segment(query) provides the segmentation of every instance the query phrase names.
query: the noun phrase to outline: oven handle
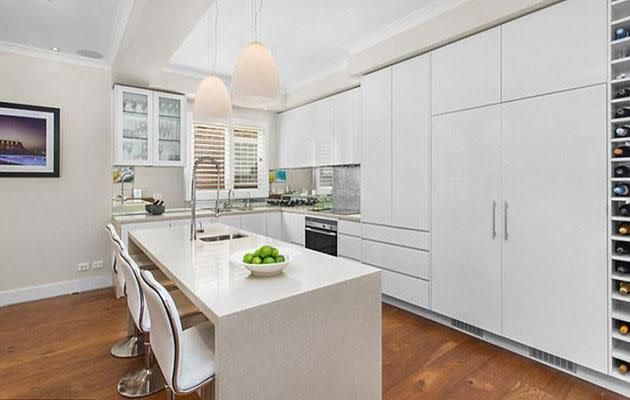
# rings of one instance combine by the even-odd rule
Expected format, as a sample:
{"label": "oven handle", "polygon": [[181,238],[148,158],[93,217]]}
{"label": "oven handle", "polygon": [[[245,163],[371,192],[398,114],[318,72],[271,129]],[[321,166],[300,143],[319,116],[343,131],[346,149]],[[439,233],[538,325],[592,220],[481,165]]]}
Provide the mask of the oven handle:
{"label": "oven handle", "polygon": [[325,235],[330,236],[337,236],[337,233],[331,232],[326,231],[313,228],[309,227],[305,227],[305,230],[308,231]]}

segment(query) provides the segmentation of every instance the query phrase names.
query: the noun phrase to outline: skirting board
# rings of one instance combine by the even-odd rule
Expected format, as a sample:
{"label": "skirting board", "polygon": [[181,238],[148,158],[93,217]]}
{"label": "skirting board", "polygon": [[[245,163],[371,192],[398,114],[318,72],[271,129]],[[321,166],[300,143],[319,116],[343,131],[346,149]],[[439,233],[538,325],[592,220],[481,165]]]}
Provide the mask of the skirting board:
{"label": "skirting board", "polygon": [[61,281],[43,285],[26,287],[22,288],[0,291],[0,307],[4,306],[49,298],[68,294],[93,290],[112,286],[112,276],[108,274],[106,275],[100,275],[72,280]]}
{"label": "skirting board", "polygon": [[576,369],[575,373],[565,370],[531,357],[529,353],[530,347],[524,345],[485,331],[483,337],[476,336],[464,330],[459,329],[451,325],[453,319],[413,305],[399,300],[386,295],[382,295],[382,302],[412,313],[440,324],[459,331],[481,340],[502,348],[560,371],[627,397],[630,397],[630,385],[623,381],[576,364]]}

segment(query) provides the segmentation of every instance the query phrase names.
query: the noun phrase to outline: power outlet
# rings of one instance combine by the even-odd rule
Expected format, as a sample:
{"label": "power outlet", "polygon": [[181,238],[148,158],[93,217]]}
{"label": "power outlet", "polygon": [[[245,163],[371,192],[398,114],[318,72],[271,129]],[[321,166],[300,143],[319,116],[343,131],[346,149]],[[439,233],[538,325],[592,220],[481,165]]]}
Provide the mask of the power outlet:
{"label": "power outlet", "polygon": [[91,267],[90,263],[84,262],[83,263],[79,263],[77,266],[77,270],[80,272],[90,271]]}
{"label": "power outlet", "polygon": [[92,270],[101,269],[103,268],[104,264],[103,260],[92,261],[91,268]]}

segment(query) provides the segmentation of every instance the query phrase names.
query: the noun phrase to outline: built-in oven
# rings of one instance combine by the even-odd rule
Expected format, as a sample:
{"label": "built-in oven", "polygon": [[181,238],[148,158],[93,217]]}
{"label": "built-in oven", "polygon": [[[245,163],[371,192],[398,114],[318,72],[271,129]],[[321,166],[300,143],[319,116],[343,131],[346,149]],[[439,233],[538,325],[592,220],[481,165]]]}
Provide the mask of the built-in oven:
{"label": "built-in oven", "polygon": [[305,247],[312,250],[335,256],[337,256],[337,222],[338,221],[311,217],[305,217]]}

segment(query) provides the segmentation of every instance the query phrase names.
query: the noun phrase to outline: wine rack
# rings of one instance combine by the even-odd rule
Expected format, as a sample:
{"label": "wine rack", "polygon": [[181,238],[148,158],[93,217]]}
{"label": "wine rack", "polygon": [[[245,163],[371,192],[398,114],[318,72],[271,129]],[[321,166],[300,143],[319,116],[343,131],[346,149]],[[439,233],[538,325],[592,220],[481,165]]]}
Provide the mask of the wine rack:
{"label": "wine rack", "polygon": [[[609,111],[609,180],[608,184],[609,202],[609,261],[608,265],[609,299],[609,375],[624,381],[630,383],[630,367],[630,332],[625,332],[625,326],[630,327],[630,294],[624,294],[619,291],[620,285],[630,283],[630,254],[618,254],[617,248],[630,244],[630,233],[620,234],[620,227],[630,225],[630,213],[620,212],[620,206],[630,203],[629,195],[621,195],[614,189],[618,185],[630,185],[630,174],[626,173],[620,175],[616,169],[622,166],[630,167],[630,156],[619,150],[622,154],[615,154],[615,150],[622,146],[630,146],[630,0],[611,0],[609,4],[610,39],[609,54],[610,63],[609,76],[609,92],[610,96]],[[617,129],[627,127],[628,131],[618,135]],[[623,269],[627,264],[627,270]]]}

